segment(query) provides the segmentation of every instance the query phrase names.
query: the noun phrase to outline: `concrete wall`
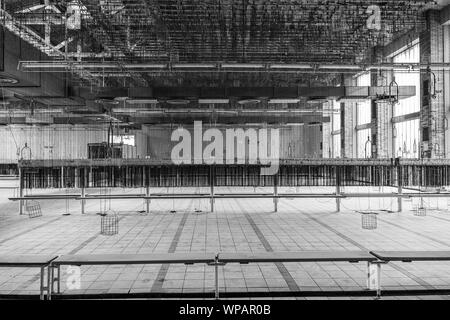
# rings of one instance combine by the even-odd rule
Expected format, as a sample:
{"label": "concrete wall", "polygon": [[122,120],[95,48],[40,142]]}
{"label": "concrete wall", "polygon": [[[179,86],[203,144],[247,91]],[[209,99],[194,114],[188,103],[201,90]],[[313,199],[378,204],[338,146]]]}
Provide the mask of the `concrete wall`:
{"label": "concrete wall", "polygon": [[[23,149],[26,143],[31,150],[32,159],[86,159],[88,156],[88,143],[99,143],[107,141],[107,130],[100,127],[54,125],[45,127],[38,126],[11,125],[0,127],[0,163],[16,163],[18,158],[17,153]],[[147,153],[147,138],[140,132],[130,132],[130,134],[136,134],[136,147],[126,146],[123,147],[123,156],[126,158],[144,157]],[[29,151],[23,150],[24,158],[28,158]]]}
{"label": "concrete wall", "polygon": [[[314,126],[303,125],[299,126],[292,126],[280,127],[280,159],[301,158],[322,158],[322,153],[321,147],[322,139],[322,135],[321,128],[318,124]],[[176,127],[160,126],[144,127],[142,133],[149,138],[147,139],[148,156],[152,159],[170,159],[172,148],[179,142],[172,142],[171,139],[172,132],[178,128]],[[229,127],[221,126],[214,126],[214,128],[218,128],[225,137],[224,131]],[[184,128],[190,132],[193,138],[193,126],[185,126]],[[205,123],[203,126],[204,131],[209,128]],[[245,129],[247,127],[240,126],[235,127]],[[252,126],[251,128],[259,129],[260,128]],[[205,142],[204,146],[208,145]]]}

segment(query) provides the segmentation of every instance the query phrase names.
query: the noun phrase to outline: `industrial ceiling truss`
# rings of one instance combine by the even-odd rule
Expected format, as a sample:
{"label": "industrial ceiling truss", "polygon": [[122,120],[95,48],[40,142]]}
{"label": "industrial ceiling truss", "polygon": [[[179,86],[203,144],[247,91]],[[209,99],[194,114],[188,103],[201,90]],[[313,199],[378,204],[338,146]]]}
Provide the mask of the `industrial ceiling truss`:
{"label": "industrial ceiling truss", "polygon": [[[4,26],[58,62],[54,68],[65,68],[81,76],[104,77],[105,73],[91,70],[90,64],[110,63],[114,64],[106,75],[110,77],[134,77],[137,86],[151,81],[146,74],[150,72],[183,72],[207,70],[232,72],[245,70],[264,69],[271,71],[293,71],[322,68],[327,65],[361,66],[371,64],[371,48],[388,44],[394,38],[411,31],[418,32],[426,27],[423,9],[434,2],[430,0],[414,1],[386,0],[363,1],[319,0],[97,0],[52,1],[48,0],[20,1],[3,0],[4,7],[1,11],[1,19]],[[380,27],[369,28],[368,23],[375,7],[379,9]]]}

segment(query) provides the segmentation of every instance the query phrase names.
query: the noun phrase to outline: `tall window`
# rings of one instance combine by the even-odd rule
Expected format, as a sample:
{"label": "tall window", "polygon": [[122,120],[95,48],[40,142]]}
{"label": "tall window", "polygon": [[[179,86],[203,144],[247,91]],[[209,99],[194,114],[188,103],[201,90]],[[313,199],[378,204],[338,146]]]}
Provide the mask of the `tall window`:
{"label": "tall window", "polygon": [[[419,158],[419,131],[420,121],[418,117],[417,119],[402,121],[394,124],[394,146],[395,156],[406,158]],[[394,106],[393,113],[394,117],[415,113],[420,111],[420,93],[421,89],[420,72],[416,71],[407,72],[399,70],[394,70],[394,76],[396,81],[399,86],[416,86],[416,95],[412,97],[400,100],[398,104]],[[393,57],[393,63],[420,63],[420,47],[418,43],[406,49]]]}
{"label": "tall window", "polygon": [[[370,128],[360,129],[357,128],[356,136],[357,138],[357,158],[367,158],[371,156],[371,141],[370,143],[371,130]],[[357,103],[356,106],[357,122],[357,126],[367,125],[371,123],[371,100],[366,100]],[[357,86],[370,86],[371,84],[370,73],[366,73],[357,77]]]}
{"label": "tall window", "polygon": [[332,115],[332,157],[335,158],[339,158],[341,155],[341,134],[337,133],[341,130],[341,122],[340,105],[339,103],[333,100],[334,101],[330,101],[330,105],[332,110],[333,110]]}
{"label": "tall window", "polygon": [[[370,123],[371,121],[371,101],[369,100],[363,100],[365,101],[358,102],[357,105],[357,125],[361,125]],[[370,75],[370,73],[366,73],[357,77],[357,86],[367,86],[367,87],[371,86]]]}

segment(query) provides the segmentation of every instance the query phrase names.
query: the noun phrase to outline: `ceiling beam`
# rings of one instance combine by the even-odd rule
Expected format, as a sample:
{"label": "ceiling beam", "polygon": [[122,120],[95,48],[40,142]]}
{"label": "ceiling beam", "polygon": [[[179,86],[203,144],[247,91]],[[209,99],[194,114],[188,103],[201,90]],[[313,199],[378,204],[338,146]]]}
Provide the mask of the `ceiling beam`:
{"label": "ceiling beam", "polygon": [[[389,87],[385,86],[375,87],[364,87],[340,86],[338,87],[208,87],[132,87],[128,88],[118,87],[113,87],[97,88],[93,91],[91,87],[76,87],[72,88],[72,95],[81,97],[87,100],[104,99],[113,99],[119,97],[126,97],[132,99],[191,99],[227,99],[231,97],[250,98],[258,98],[263,97],[269,99],[296,99],[300,97],[321,98],[339,97],[344,98],[367,99],[374,98],[378,95],[389,92]],[[399,98],[407,98],[416,95],[416,88],[413,86],[399,86]],[[394,93],[397,90],[390,90]]]}

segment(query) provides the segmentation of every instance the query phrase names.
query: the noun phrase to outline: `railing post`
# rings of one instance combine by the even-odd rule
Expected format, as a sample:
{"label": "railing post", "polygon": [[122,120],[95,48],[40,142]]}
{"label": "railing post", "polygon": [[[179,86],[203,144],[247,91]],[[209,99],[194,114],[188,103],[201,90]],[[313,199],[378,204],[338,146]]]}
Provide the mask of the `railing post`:
{"label": "railing post", "polygon": [[399,162],[399,159],[396,159],[397,165],[397,173],[398,191],[398,196],[397,200],[398,204],[398,212],[402,212],[402,196],[401,198],[402,192],[402,188],[403,178],[402,173],[403,175],[402,167]]}
{"label": "railing post", "polygon": [[278,173],[274,175],[274,200],[273,198],[274,206],[274,212],[278,212]]}
{"label": "railing post", "polygon": [[381,299],[381,263],[377,263],[377,294],[376,298],[379,299]]}
{"label": "railing post", "polygon": [[85,214],[85,189],[84,184],[81,189],[81,198],[82,196],[81,205],[81,213],[84,214]]}
{"label": "railing post", "polygon": [[336,211],[339,212],[341,211],[341,198],[340,200],[341,191],[340,187],[341,183],[341,175],[340,173],[341,171],[339,166],[336,166],[335,175],[336,173],[336,180],[335,178],[336,184]]}
{"label": "railing post", "polygon": [[211,212],[214,212],[214,192],[215,178],[215,174],[214,167],[212,166],[210,166],[210,200]]}
{"label": "railing post", "polygon": [[23,207],[24,201],[22,200],[23,196],[23,185],[24,185],[23,181],[23,177],[22,170],[19,164],[19,199],[20,197],[19,204],[19,214],[22,215],[23,215]]}
{"label": "railing post", "polygon": [[54,288],[54,280],[53,265],[51,262],[49,266],[48,265],[47,285],[48,289],[47,290],[48,294],[47,296],[47,300],[51,300]]}
{"label": "railing post", "polygon": [[60,181],[60,188],[63,189],[64,187],[64,168],[65,167],[61,166],[61,170]]}
{"label": "railing post", "polygon": [[146,189],[146,198],[147,196],[146,203],[146,212],[147,214],[150,213],[150,199],[147,197],[150,197],[150,188],[147,184]]}
{"label": "railing post", "polygon": [[218,276],[219,270],[219,255],[218,253],[215,257],[214,265],[215,269],[215,299],[218,300],[219,300],[219,274]]}
{"label": "railing post", "polygon": [[40,300],[44,300],[44,292],[45,288],[44,281],[45,268],[43,265],[40,269]]}

